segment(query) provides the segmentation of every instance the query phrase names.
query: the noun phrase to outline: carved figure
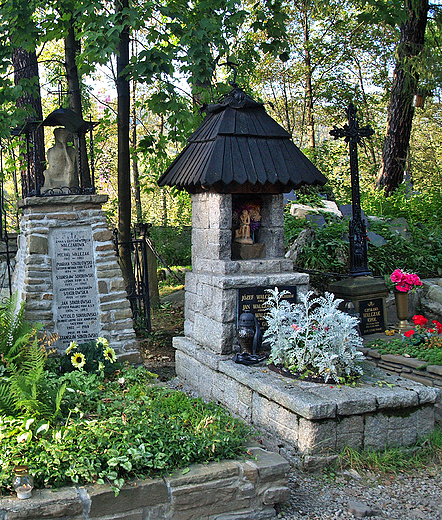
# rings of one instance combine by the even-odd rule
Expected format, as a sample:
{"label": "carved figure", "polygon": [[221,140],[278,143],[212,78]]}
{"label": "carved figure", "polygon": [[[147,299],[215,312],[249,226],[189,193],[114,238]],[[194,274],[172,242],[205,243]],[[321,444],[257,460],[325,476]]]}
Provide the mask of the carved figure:
{"label": "carved figure", "polygon": [[235,242],[246,244],[254,244],[250,234],[250,215],[247,210],[243,210],[240,216],[240,227],[236,230],[235,235]]}
{"label": "carved figure", "polygon": [[69,129],[59,127],[54,129],[55,142],[54,146],[49,149],[47,153],[48,161],[48,167],[44,172],[45,182],[42,188],[42,192],[53,188],[78,187],[78,177],[77,154],[76,149],[72,146],[66,145],[70,135]]}

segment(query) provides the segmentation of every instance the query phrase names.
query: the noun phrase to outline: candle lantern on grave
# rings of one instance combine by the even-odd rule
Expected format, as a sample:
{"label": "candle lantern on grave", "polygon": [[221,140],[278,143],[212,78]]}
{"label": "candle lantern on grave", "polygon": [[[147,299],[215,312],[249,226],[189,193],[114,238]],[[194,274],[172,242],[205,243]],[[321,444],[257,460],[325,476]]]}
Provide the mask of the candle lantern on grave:
{"label": "candle lantern on grave", "polygon": [[[29,121],[22,126],[12,130],[11,135],[16,136],[24,136],[26,141],[27,170],[22,176],[22,198],[37,196],[95,194],[94,179],[94,162],[93,129],[98,123],[87,121],[70,109],[61,107],[51,113],[42,121]],[[46,168],[40,176],[37,163],[36,150],[38,139],[38,134],[41,127],[54,127],[55,144],[47,151],[47,159]],[[89,152],[90,174],[86,175],[87,169],[87,153],[81,153],[80,140],[89,134]]]}
{"label": "candle lantern on grave", "polygon": [[[188,191],[192,196],[192,272],[186,273],[185,294],[185,337],[182,347],[186,349],[187,341],[218,354],[231,354],[238,330],[240,317],[243,313],[252,313],[258,320],[262,331],[265,325],[263,302],[268,288],[292,287],[296,299],[296,290],[307,291],[308,274],[294,272],[292,262],[284,257],[284,194],[305,185],[324,185],[327,180],[291,140],[290,134],[267,114],[263,104],[256,101],[233,81],[231,91],[214,103],[203,107],[206,116],[199,128],[188,138],[188,144],[159,179],[159,186],[169,185]],[[177,355],[177,369],[180,373],[181,360],[189,354]],[[174,346],[182,341],[175,337]]]}

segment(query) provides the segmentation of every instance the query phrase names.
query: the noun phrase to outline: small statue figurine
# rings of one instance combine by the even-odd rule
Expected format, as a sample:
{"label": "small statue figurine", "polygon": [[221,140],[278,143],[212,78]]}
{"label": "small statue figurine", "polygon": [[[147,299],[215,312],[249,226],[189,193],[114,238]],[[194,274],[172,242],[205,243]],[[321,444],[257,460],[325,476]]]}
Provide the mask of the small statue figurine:
{"label": "small statue figurine", "polygon": [[69,130],[62,127],[54,129],[55,142],[54,146],[49,149],[47,153],[48,161],[48,167],[44,172],[45,181],[41,192],[51,189],[58,188],[67,188],[78,187],[77,151],[74,147],[67,144],[70,134]]}
{"label": "small statue figurine", "polygon": [[240,219],[240,226],[235,233],[235,237],[234,241],[239,243],[246,244],[253,244],[253,239],[252,241],[250,230],[250,216],[249,212],[245,209],[241,212]]}

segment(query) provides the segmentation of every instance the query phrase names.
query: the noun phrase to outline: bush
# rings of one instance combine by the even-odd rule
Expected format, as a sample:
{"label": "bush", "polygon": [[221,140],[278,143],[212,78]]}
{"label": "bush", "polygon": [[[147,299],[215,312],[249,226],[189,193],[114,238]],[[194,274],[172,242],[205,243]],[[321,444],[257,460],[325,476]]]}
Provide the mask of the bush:
{"label": "bush", "polygon": [[287,368],[293,373],[299,373],[303,376],[316,375],[323,377],[326,382],[331,379],[337,382],[343,382],[363,373],[359,364],[364,359],[362,353],[356,349],[362,345],[362,340],[357,329],[358,319],[338,310],[338,306],[343,300],[335,299],[332,294],[326,292],[325,297],[312,298],[313,292],[298,295],[302,303],[292,304],[284,299],[285,291],[280,293],[277,288],[269,291],[271,295],[268,301],[270,309],[266,318],[268,327],[263,336],[270,341],[271,351],[269,361]]}
{"label": "bush", "polygon": [[169,266],[186,266],[191,265],[191,228],[186,226],[180,227],[162,227],[158,226],[149,228],[149,233],[153,241],[155,248],[162,259]]}

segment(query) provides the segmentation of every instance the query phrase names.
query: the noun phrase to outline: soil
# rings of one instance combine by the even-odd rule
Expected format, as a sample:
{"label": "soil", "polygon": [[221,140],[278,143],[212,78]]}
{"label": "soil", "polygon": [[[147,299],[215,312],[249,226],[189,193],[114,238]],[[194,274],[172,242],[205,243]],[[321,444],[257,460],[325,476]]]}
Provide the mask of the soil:
{"label": "soil", "polygon": [[162,302],[160,309],[153,311],[151,319],[152,325],[152,331],[140,337],[140,351],[144,361],[144,366],[150,371],[158,375],[159,381],[166,381],[175,377],[175,350],[172,346],[172,341],[173,337],[183,335],[184,325],[184,307],[183,302],[179,301],[171,303],[166,300]]}

